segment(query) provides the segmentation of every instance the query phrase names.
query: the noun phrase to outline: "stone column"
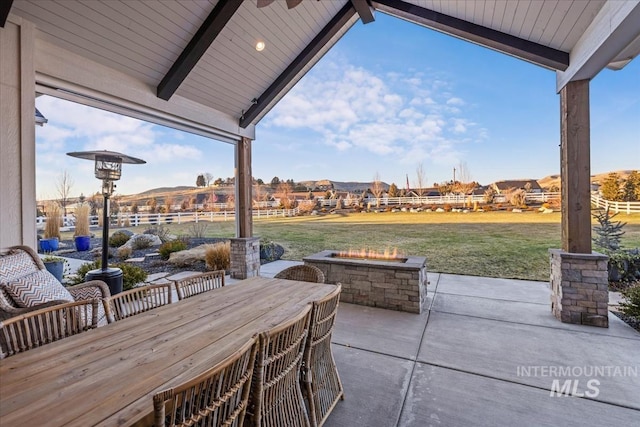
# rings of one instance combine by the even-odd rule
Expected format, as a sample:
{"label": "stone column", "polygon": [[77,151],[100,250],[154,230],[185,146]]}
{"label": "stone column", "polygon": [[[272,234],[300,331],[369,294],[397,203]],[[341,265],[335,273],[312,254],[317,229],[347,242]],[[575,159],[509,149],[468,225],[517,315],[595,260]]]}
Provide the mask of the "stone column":
{"label": "stone column", "polygon": [[550,249],[551,271],[550,279],[551,293],[551,307],[553,315],[563,322],[604,327],[608,327],[608,258],[604,255],[592,252],[591,239],[590,171],[589,80],[571,81],[560,92],[561,109],[561,155],[562,249]]}
{"label": "stone column", "polygon": [[259,238],[252,236],[252,183],[251,160],[251,140],[243,137],[236,145],[235,153],[236,161],[236,201],[235,205],[236,213],[236,238],[231,240],[231,278],[242,279],[259,275],[260,261]]}
{"label": "stone column", "polygon": [[231,277],[237,279],[243,279],[258,276],[260,267],[260,257],[259,238],[255,237],[247,237],[245,238],[235,238],[231,239]]}
{"label": "stone column", "polygon": [[585,254],[568,253],[558,249],[550,249],[551,263],[551,303],[553,315],[562,322],[603,327],[608,327],[608,272],[607,267],[608,257],[599,253]]}

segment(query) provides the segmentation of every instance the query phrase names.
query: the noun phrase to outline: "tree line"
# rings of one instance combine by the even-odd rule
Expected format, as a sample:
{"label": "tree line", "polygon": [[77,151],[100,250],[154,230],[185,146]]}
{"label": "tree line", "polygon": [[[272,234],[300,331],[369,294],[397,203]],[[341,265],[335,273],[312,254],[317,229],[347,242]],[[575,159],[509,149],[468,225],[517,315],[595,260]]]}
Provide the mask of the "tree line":
{"label": "tree line", "polygon": [[602,183],[599,190],[603,198],[610,201],[640,201],[640,173],[637,171],[632,171],[626,179],[622,179],[618,173],[610,173]]}

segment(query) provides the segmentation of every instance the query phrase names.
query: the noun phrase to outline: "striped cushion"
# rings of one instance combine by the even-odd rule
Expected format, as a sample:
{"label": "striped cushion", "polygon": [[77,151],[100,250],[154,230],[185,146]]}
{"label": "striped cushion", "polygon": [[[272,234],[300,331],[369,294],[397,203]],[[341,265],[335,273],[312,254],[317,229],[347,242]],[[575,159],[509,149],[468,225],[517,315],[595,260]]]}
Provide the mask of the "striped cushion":
{"label": "striped cushion", "polygon": [[[72,294],[73,298],[77,301],[83,300],[87,300],[95,298],[102,299],[102,293],[97,286],[91,286],[78,289],[72,289]],[[104,326],[108,323],[106,315],[102,301],[98,306],[98,322],[97,326]]]}
{"label": "striped cushion", "polygon": [[38,271],[20,278],[4,284],[5,289],[16,303],[20,307],[31,307],[52,301],[61,300],[70,302],[74,301],[72,296],[57,280],[52,274],[45,270],[38,270]]}
{"label": "striped cushion", "polygon": [[0,283],[6,283],[32,273],[39,269],[37,265],[30,255],[25,250],[15,250],[1,257],[0,268]]}

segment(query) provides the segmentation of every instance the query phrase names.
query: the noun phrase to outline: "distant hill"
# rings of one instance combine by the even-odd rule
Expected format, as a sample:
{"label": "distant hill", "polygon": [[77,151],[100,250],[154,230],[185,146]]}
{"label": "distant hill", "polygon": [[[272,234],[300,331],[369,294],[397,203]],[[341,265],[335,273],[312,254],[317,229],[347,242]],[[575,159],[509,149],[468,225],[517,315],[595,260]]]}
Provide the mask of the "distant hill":
{"label": "distant hill", "polygon": [[137,194],[139,196],[151,196],[155,194],[165,193],[172,192],[178,192],[194,190],[198,188],[193,186],[177,186],[175,187],[161,187],[148,190]]}
{"label": "distant hill", "polygon": [[[338,191],[357,192],[361,192],[368,189],[371,189],[373,185],[373,182],[348,182],[334,181],[326,179],[324,180],[312,181],[314,180],[303,181],[299,183],[310,188],[314,188],[318,187],[320,188],[333,186],[334,189]],[[387,191],[389,187],[389,184],[382,182],[383,188]]]}
{"label": "distant hill", "polygon": [[[626,179],[634,170],[618,170],[620,171],[615,171],[596,174],[591,175],[591,182],[594,183],[601,184],[606,179],[609,174],[613,172],[618,174],[621,179]],[[543,188],[549,188],[555,185],[556,186],[560,187],[560,175],[558,174],[556,175],[551,175],[538,180],[537,181],[539,185]]]}

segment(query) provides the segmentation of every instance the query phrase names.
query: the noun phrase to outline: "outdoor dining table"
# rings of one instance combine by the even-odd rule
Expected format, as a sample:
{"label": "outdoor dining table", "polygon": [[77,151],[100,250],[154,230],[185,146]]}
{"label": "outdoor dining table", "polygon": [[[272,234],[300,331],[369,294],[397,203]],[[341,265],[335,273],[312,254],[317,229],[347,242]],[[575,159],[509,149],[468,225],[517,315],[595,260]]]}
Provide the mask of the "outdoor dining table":
{"label": "outdoor dining table", "polygon": [[184,382],[220,362],[255,334],[270,329],[298,313],[304,306],[329,294],[336,287],[332,285],[255,277],[142,313],[114,323],[0,360],[0,426],[127,426],[146,422],[153,409],[152,396],[157,392]]}

